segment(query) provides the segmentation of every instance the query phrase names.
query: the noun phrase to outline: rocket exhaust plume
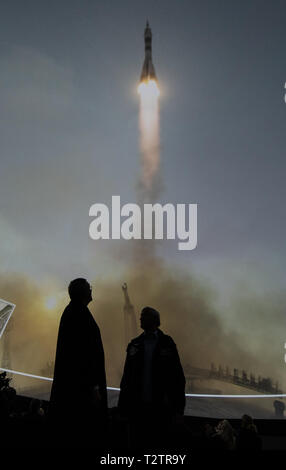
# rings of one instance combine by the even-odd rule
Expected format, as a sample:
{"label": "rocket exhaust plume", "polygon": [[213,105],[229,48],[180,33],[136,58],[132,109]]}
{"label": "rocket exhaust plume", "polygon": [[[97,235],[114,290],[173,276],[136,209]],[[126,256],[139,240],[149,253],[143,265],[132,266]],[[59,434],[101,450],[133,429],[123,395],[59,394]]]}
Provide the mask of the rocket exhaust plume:
{"label": "rocket exhaust plume", "polygon": [[147,20],[144,36],[145,46],[145,57],[140,78],[140,82],[138,88],[138,92],[140,96],[139,124],[140,136],[140,145],[142,168],[141,183],[143,187],[144,199],[149,199],[153,195],[156,176],[159,168],[160,156],[160,151],[159,147],[160,143],[159,130],[159,89],[154,66],[152,62],[152,33]]}

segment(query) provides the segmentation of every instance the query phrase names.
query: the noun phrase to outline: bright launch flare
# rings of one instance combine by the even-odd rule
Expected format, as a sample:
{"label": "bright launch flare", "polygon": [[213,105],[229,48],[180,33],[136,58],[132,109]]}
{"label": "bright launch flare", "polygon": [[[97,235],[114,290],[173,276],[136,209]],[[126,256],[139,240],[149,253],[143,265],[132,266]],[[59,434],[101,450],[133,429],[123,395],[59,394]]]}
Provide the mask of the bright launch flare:
{"label": "bright launch flare", "polygon": [[145,101],[150,101],[151,104],[153,100],[159,97],[160,93],[158,85],[156,80],[152,79],[150,80],[141,82],[138,86],[138,92],[141,97]]}
{"label": "bright launch flare", "polygon": [[152,189],[155,177],[159,169],[160,153],[159,122],[159,89],[154,66],[152,62],[152,33],[148,21],[144,32],[145,50],[145,57],[142,69],[138,91],[140,98],[139,127],[140,129],[140,147],[142,159],[142,181],[144,189],[149,193]]}

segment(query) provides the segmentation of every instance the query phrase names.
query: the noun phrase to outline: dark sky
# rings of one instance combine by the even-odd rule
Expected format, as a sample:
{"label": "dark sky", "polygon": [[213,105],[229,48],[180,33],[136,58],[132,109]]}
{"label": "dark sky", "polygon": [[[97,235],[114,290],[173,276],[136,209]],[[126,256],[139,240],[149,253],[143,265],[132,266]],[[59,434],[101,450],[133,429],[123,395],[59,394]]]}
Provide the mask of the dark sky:
{"label": "dark sky", "polygon": [[88,239],[89,206],[97,202],[111,203],[111,196],[119,194],[124,202],[136,202],[136,182],[140,172],[138,142],[138,100],[136,89],[143,61],[143,31],[148,17],[153,33],[153,57],[161,89],[161,171],[163,186],[159,202],[198,203],[198,246],[194,252],[177,252],[177,243],[168,242],[158,249],[167,263],[175,263],[208,278],[225,294],[238,279],[252,283],[254,289],[282,289],[286,281],[285,154],[286,149],[284,86],[286,79],[286,1],[173,0],[141,1],[34,0],[1,1],[0,28],[0,97],[1,115],[0,138],[1,159],[0,188],[1,266],[3,270],[23,272],[35,278],[49,277],[61,280],[79,274],[107,276],[124,267],[124,262],[115,268],[110,244],[100,245]]}

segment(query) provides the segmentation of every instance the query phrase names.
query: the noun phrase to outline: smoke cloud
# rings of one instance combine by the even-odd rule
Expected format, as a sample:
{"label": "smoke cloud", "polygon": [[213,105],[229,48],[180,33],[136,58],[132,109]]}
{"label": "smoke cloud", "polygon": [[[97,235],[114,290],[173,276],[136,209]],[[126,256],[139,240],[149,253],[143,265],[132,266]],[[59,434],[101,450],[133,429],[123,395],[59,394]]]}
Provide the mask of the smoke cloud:
{"label": "smoke cloud", "polygon": [[[285,304],[285,296],[265,304],[263,297],[254,299],[248,294],[247,300],[238,294],[233,309],[237,311],[243,301],[245,315],[240,317],[240,327],[233,331],[225,328],[223,321],[214,308],[216,293],[192,275],[175,268],[169,270],[162,261],[153,258],[153,262],[140,264],[126,269],[124,279],[94,281],[94,301],[89,306],[101,329],[105,350],[108,382],[109,386],[119,386],[126,350],[124,331],[123,298],[121,286],[124,280],[128,283],[129,294],[138,318],[143,307],[149,305],[159,310],[161,314],[161,327],[164,332],[171,335],[176,342],[184,368],[190,365],[209,369],[211,362],[225,367],[243,369],[256,375],[269,376],[280,381],[280,386],[284,366],[283,333],[279,332]],[[0,276],[0,296],[16,304],[10,336],[11,362],[13,369],[29,373],[40,374],[47,362],[54,360],[58,327],[61,314],[68,301],[68,296],[61,296],[53,309],[46,308],[47,290],[24,276],[12,274]],[[63,286],[58,286],[55,291],[62,292]],[[271,314],[266,312],[271,303]],[[249,330],[249,324],[253,325],[253,331]]]}

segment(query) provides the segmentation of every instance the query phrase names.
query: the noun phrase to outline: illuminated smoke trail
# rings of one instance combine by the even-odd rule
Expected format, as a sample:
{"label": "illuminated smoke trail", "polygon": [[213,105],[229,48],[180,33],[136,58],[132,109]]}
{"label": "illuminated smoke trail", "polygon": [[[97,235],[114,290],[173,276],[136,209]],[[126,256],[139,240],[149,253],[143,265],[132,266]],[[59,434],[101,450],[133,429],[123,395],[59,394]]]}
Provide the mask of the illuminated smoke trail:
{"label": "illuminated smoke trail", "polygon": [[[157,199],[160,189],[159,175],[160,165],[160,146],[159,91],[157,80],[155,79],[146,78],[140,82],[138,89],[138,93],[140,97],[139,104],[139,144],[141,160],[141,172],[137,189],[137,199],[142,211],[144,203],[154,203]],[[155,243],[150,240],[143,240],[133,242],[133,261],[139,270],[141,264],[150,263],[154,263],[155,251]]]}
{"label": "illuminated smoke trail", "polygon": [[160,143],[159,120],[159,89],[156,80],[149,80],[139,83],[138,92],[140,96],[139,123],[141,160],[142,172],[140,181],[143,194],[143,200],[145,201],[152,200],[156,194],[156,189],[157,177],[160,161]]}

